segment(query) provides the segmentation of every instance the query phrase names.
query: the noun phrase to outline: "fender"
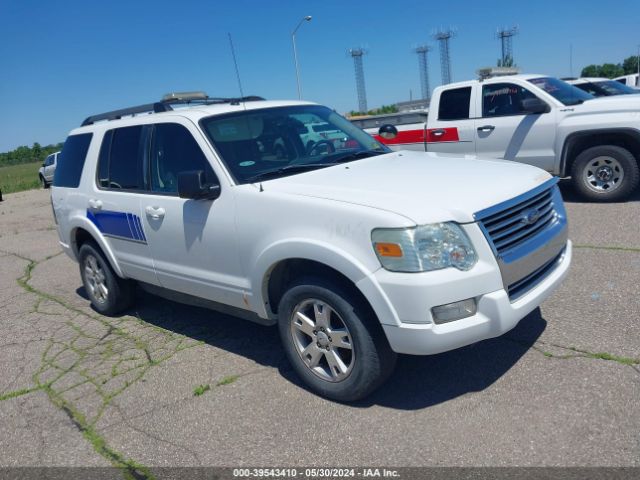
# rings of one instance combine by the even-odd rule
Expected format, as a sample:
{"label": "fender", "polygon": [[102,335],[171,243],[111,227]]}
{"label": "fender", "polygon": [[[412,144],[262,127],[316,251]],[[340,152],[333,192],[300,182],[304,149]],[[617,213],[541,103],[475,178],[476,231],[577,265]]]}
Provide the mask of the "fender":
{"label": "fender", "polygon": [[[291,259],[304,259],[318,262],[332,268],[351,280],[369,302],[379,319],[394,319],[396,324],[398,316],[388,300],[380,289],[372,289],[367,282],[361,282],[361,280],[370,278],[371,272],[358,259],[328,243],[313,239],[298,238],[279,241],[271,244],[258,254],[257,258],[251,263],[254,267],[251,273],[251,283],[254,296],[252,300],[254,311],[262,318],[274,318],[274,315],[268,307],[268,280],[271,272],[279,262]],[[361,288],[363,283],[367,284],[366,292]]]}
{"label": "fender", "polygon": [[125,278],[121,269],[117,262],[113,252],[96,226],[86,216],[74,215],[70,220],[70,232],[71,230],[70,241],[71,247],[77,261],[78,257],[78,247],[74,239],[75,239],[76,231],[80,228],[88,232],[101,249],[107,258],[115,272],[120,278]]}
{"label": "fender", "polygon": [[567,171],[568,155],[571,147],[580,139],[586,136],[605,134],[620,134],[634,138],[640,144],[640,130],[632,128],[610,128],[608,129],[591,129],[570,133],[565,139],[562,148],[559,176],[564,177],[570,173]]}

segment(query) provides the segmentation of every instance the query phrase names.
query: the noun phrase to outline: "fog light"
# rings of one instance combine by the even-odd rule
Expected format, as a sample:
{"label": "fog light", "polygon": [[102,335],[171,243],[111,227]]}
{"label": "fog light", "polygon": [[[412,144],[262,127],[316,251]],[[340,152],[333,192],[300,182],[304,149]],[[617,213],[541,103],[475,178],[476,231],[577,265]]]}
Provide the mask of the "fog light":
{"label": "fog light", "polygon": [[476,314],[477,310],[476,299],[474,298],[469,299],[439,306],[433,307],[432,310],[433,319],[436,324],[441,324],[469,317]]}

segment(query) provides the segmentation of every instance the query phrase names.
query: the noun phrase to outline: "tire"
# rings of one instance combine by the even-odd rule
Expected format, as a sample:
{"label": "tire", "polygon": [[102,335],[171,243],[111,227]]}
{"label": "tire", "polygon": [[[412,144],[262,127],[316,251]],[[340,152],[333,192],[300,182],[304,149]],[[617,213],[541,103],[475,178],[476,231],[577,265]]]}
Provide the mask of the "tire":
{"label": "tire", "polygon": [[50,185],[41,174],[40,177],[40,182],[43,189],[48,189]]}
{"label": "tire", "polygon": [[606,202],[619,201],[627,199],[637,187],[640,182],[640,173],[637,161],[631,152],[619,146],[606,145],[589,148],[577,156],[571,168],[572,182],[581,196],[591,201]]}
{"label": "tire", "polygon": [[[346,402],[358,400],[370,394],[387,379],[395,367],[396,355],[390,348],[377,319],[370,309],[356,296],[328,281],[320,278],[304,278],[293,282],[283,296],[279,304],[278,317],[279,332],[287,358],[297,374],[310,389],[320,395],[334,400]],[[302,312],[312,323],[303,321],[295,312]],[[333,360],[331,368],[329,358],[335,359],[337,354],[343,365]],[[308,361],[302,360],[305,354]],[[328,323],[321,320],[328,318]]]}
{"label": "tire", "polygon": [[[79,256],[80,272],[85,290],[94,308],[100,313],[108,316],[117,314],[130,307],[133,303],[135,295],[135,285],[133,281],[118,277],[99,247],[92,240],[83,244],[79,250]],[[106,292],[102,289],[100,285],[105,286]]]}

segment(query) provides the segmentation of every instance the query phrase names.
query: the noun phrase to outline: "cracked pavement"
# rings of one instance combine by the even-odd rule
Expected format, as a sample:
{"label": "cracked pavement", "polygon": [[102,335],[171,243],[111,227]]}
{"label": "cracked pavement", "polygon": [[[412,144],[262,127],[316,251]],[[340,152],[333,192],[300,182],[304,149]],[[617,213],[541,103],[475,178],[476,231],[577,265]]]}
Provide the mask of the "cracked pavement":
{"label": "cracked pavement", "polygon": [[[92,310],[82,288],[77,265],[60,252],[47,191],[37,190],[8,195],[0,205],[0,466],[116,466],[141,478],[152,476],[153,467],[178,466],[578,466],[640,466],[640,225],[640,193],[625,204],[601,205],[579,203],[570,189],[563,185],[575,249],[572,270],[562,288],[507,335],[432,357],[401,357],[390,381],[367,400],[346,406],[325,400],[306,391],[286,364],[275,329],[138,292],[136,308],[117,318],[105,318]],[[198,385],[211,386],[201,395],[193,395]]]}

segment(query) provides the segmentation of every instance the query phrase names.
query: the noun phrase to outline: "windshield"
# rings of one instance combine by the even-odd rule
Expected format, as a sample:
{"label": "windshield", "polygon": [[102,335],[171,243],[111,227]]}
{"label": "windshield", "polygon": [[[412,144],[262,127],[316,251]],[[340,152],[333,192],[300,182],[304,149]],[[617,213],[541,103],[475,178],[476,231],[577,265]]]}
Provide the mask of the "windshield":
{"label": "windshield", "polygon": [[547,77],[530,79],[529,82],[535,85],[551,95],[565,105],[569,106],[583,103],[584,101],[593,99],[594,97],[590,94],[581,90],[576,87],[556,78]]}
{"label": "windshield", "polygon": [[326,107],[315,105],[295,106],[243,111],[231,114],[209,117],[202,120],[201,125],[238,184],[248,183],[263,178],[274,178],[328,166],[344,161],[351,161],[390,151],[387,147],[378,142],[338,114]]}
{"label": "windshield", "polygon": [[613,80],[603,81],[595,82],[593,83],[608,93],[608,95],[634,94],[640,93],[639,91]]}

